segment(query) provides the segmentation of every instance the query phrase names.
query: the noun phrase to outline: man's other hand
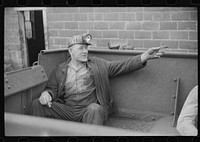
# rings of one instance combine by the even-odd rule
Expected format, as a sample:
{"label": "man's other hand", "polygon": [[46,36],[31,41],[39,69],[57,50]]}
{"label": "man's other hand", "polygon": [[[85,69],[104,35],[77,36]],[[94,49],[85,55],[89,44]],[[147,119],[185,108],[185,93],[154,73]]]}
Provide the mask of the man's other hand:
{"label": "man's other hand", "polygon": [[141,55],[141,59],[142,63],[143,63],[150,59],[156,59],[163,55],[164,53],[165,52],[161,50],[167,48],[167,46],[162,46],[160,47],[152,47],[150,48]]}
{"label": "man's other hand", "polygon": [[47,106],[51,107],[51,104],[52,98],[48,91],[43,91],[45,92],[42,92],[40,97],[39,100],[42,105],[49,105]]}

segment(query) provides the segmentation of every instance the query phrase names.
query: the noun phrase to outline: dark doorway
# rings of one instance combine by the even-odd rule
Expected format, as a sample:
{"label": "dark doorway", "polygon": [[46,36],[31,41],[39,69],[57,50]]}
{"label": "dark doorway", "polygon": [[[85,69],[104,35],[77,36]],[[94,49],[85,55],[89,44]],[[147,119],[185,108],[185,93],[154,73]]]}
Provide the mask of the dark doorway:
{"label": "dark doorway", "polygon": [[26,38],[27,40],[28,57],[29,62],[29,66],[32,66],[34,62],[36,62],[38,59],[38,54],[41,50],[45,50],[45,46],[44,33],[43,18],[42,11],[40,10],[38,11],[30,11],[30,17],[32,29],[32,37],[30,38]]}

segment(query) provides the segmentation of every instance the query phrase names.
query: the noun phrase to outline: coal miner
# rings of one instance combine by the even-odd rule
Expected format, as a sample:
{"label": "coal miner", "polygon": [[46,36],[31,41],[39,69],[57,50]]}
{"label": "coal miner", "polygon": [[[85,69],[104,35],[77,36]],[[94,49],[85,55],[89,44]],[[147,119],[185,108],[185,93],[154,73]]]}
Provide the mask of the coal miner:
{"label": "coal miner", "polygon": [[114,77],[119,75],[138,70],[146,66],[148,60],[158,58],[164,54],[163,50],[160,50],[167,46],[159,47],[154,47],[150,48],[146,51],[139,55],[126,59],[122,61],[107,61],[107,60],[95,57],[88,57],[88,46],[91,45],[90,41],[93,37],[89,34],[84,34],[80,35],[74,36],[69,39],[68,49],[70,56],[68,60],[60,64],[53,72],[50,77],[44,90],[39,97],[32,102],[30,112],[32,115],[44,117],[73,121],[87,123],[92,124],[103,125],[107,119],[109,114],[112,110],[112,100],[109,79],[110,77]]}

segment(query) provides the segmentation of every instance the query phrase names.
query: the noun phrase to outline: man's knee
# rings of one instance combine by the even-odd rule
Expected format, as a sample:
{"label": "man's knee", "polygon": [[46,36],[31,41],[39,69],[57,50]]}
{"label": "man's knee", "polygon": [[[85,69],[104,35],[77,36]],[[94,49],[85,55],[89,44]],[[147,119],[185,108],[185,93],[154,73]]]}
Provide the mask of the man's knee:
{"label": "man's knee", "polygon": [[91,103],[93,104],[90,104],[87,108],[88,111],[93,112],[99,112],[103,111],[103,110],[102,106],[96,103]]}
{"label": "man's knee", "polygon": [[42,106],[40,102],[39,103],[39,98],[38,98],[34,100],[33,100],[31,104],[31,109],[41,109]]}

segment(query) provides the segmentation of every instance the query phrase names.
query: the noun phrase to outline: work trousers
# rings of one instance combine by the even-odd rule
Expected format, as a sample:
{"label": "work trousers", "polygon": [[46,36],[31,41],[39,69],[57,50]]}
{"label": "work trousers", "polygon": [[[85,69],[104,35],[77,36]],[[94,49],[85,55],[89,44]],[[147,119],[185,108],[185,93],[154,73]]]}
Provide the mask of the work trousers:
{"label": "work trousers", "polygon": [[100,105],[96,103],[93,103],[87,106],[70,106],[53,101],[50,108],[48,105],[42,105],[39,101],[39,99],[35,99],[32,103],[30,109],[30,114],[35,115],[33,116],[38,116],[50,118],[60,119],[86,123],[92,124],[103,125],[104,120],[103,111],[103,107]]}

